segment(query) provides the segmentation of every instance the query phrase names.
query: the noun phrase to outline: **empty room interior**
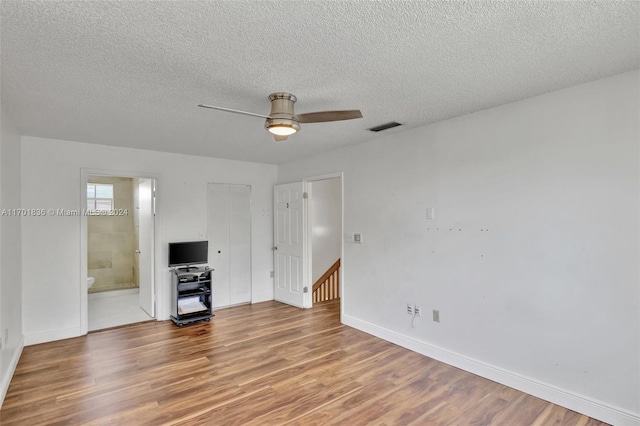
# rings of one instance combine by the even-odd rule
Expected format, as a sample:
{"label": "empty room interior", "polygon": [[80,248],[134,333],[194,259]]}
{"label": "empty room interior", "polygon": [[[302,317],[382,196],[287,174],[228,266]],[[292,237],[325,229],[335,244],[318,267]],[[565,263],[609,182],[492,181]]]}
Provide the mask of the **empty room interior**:
{"label": "empty room interior", "polygon": [[253,1],[0,1],[0,423],[4,425],[90,424],[209,425],[383,425],[640,425],[640,1]]}

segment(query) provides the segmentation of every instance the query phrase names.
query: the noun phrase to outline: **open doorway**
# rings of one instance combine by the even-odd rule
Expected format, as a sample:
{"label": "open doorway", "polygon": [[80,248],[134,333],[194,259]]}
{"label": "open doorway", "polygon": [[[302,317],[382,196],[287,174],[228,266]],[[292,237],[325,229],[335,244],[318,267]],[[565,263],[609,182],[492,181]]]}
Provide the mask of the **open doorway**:
{"label": "open doorway", "polygon": [[340,176],[307,181],[307,189],[309,202],[308,209],[308,232],[309,238],[308,247],[309,269],[311,273],[311,301],[312,305],[319,303],[338,300],[341,296],[340,273],[342,246],[342,180]]}
{"label": "open doorway", "polygon": [[[339,269],[331,274],[336,281],[337,291],[335,295],[341,304],[344,287],[342,276],[344,264],[341,259],[343,251],[343,224],[342,173],[307,178],[303,181],[275,185],[274,193],[274,300],[302,308],[309,308],[313,306],[313,285],[319,283],[317,277],[325,274],[335,264]],[[315,214],[310,213],[312,209],[317,210]]]}
{"label": "open doorway", "polygon": [[86,211],[83,229],[86,266],[86,317],[87,331],[96,330],[154,319],[156,314],[154,274],[155,220],[155,179],[146,177],[116,176],[87,174],[84,198]]}

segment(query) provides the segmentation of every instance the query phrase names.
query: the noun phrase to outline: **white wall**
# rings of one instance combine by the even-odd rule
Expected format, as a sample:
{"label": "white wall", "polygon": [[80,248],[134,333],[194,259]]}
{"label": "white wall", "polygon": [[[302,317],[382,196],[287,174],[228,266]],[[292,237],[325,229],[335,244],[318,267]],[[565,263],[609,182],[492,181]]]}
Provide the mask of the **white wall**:
{"label": "white wall", "polygon": [[[158,188],[157,247],[156,279],[160,285],[158,314],[161,319],[168,319],[170,307],[170,278],[167,265],[167,243],[171,241],[196,240],[207,237],[207,182],[232,183],[251,185],[252,192],[252,301],[256,302],[273,299],[273,283],[269,272],[273,270],[272,251],[272,188],[276,178],[277,168],[272,165],[243,162],[105,146],[22,136],[22,206],[26,208],[65,209],[78,209],[81,205],[81,168],[98,169],[111,169],[159,176]],[[81,331],[81,298],[85,297],[81,290],[81,221],[79,217],[48,216],[25,218],[23,222],[23,296],[23,327],[26,345],[78,335]]]}
{"label": "white wall", "polygon": [[[639,187],[639,71],[635,71],[400,133],[284,165],[278,169],[280,183],[340,171],[344,172],[345,232],[363,232],[363,245],[345,244],[344,260],[343,322],[405,346],[584,413],[618,424],[640,424]],[[407,301],[421,305],[424,313],[413,329],[406,311]],[[435,220],[426,220],[426,208],[435,207]],[[431,309],[440,310],[440,323],[431,321]]]}
{"label": "white wall", "polygon": [[341,202],[341,179],[333,178],[309,182],[308,189],[310,196],[310,213],[312,244],[312,285],[341,257],[341,217],[342,213]]}
{"label": "white wall", "polygon": [[[21,296],[22,292],[21,249],[21,217],[4,214],[0,218],[0,337],[2,345],[0,352],[0,406],[5,396],[10,381],[20,356],[24,343],[22,331],[22,313]],[[9,209],[16,209],[21,207],[20,162],[20,138],[10,119],[2,108],[0,120],[0,210]]]}

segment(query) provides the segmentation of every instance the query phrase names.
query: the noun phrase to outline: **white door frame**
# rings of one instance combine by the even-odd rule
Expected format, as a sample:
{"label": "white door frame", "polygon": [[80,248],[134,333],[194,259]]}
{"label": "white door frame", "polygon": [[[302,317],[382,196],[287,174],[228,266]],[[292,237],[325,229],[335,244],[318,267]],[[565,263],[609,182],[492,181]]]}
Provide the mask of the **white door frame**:
{"label": "white door frame", "polygon": [[[155,264],[154,254],[155,240],[155,229],[154,225],[155,221],[154,209],[155,187],[155,180],[148,178],[137,178],[132,181],[136,188],[138,206],[133,205],[137,212],[134,211],[134,226],[137,215],[137,249],[138,281],[139,291],[138,300],[140,308],[152,318],[156,317],[156,309],[155,280],[154,276]],[[145,259],[145,263],[140,261]],[[143,186],[145,190],[142,191]]]}
{"label": "white door frame", "polygon": [[[340,305],[341,318],[343,317],[344,297],[344,271],[346,264],[344,257],[344,172],[337,172],[328,174],[309,177],[303,179],[304,187],[308,187],[307,183],[335,178],[339,178],[341,185],[341,225],[340,233],[341,237],[340,252],[341,263],[339,272],[340,290]],[[311,287],[313,285],[312,278],[312,226],[312,222],[310,219],[311,209],[307,208],[306,216],[307,214],[306,223],[307,229],[305,230],[308,237],[306,240],[306,246],[304,252],[304,262],[306,265],[306,274],[305,281]],[[304,295],[304,307],[308,308],[312,307],[312,294],[311,290]]]}
{"label": "white door frame", "polygon": [[[159,196],[161,188],[161,175],[154,173],[145,173],[117,170],[113,170],[86,168],[81,168],[80,191],[81,199],[80,211],[85,210],[87,205],[87,196],[86,191],[88,180],[90,176],[99,176],[154,179],[156,191],[155,208],[154,235],[154,291],[156,298],[155,302],[156,308],[156,321],[169,316],[164,309],[164,299],[163,294],[160,290],[159,279],[162,273],[158,266],[162,264],[159,258],[161,252],[160,241],[162,241],[160,234],[161,227],[160,210],[162,197]],[[87,216],[80,214],[80,289],[80,330],[83,335],[88,333],[88,308],[87,267],[88,263],[87,254]]]}

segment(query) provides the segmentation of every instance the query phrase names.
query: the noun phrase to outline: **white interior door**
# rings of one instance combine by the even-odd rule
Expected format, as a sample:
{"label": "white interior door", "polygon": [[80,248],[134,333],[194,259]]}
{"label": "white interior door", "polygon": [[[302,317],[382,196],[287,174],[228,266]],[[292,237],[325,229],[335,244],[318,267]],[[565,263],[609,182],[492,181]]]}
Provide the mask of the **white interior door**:
{"label": "white interior door", "polygon": [[230,306],[243,303],[247,303],[251,301],[251,217],[250,194],[250,186],[244,185],[229,185],[229,192],[230,215],[229,222],[229,251],[230,255],[229,272],[229,280],[230,284],[229,295]]}
{"label": "white interior door", "polygon": [[207,204],[208,216],[209,264],[214,270],[212,276],[213,307],[215,308],[251,302],[251,229],[250,186],[240,185],[208,183]]}
{"label": "white interior door", "polygon": [[208,214],[208,219],[209,265],[213,269],[212,276],[213,307],[216,308],[229,305],[229,265],[230,261],[229,242],[229,220],[230,216],[229,193],[229,185],[209,183],[208,186],[207,208]]}
{"label": "white interior door", "polygon": [[276,185],[274,189],[274,267],[275,289],[275,300],[303,308],[305,287],[304,277],[306,277],[304,250],[306,242],[305,224],[306,218],[304,197],[304,182],[297,182],[288,184]]}
{"label": "white interior door", "polygon": [[153,209],[154,183],[153,179],[139,179],[138,194],[139,206],[138,213],[139,217],[138,242],[139,270],[139,305],[150,317],[155,317],[155,307],[154,268],[154,213]]}

